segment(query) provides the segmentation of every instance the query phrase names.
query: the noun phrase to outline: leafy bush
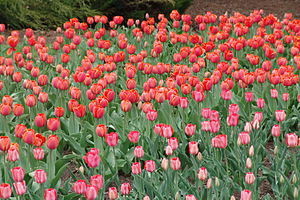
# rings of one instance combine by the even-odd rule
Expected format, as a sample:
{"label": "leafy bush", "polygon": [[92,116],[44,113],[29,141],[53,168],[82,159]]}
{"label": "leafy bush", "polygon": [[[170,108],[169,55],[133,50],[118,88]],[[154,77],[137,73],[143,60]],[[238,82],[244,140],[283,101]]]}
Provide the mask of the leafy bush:
{"label": "leafy bush", "polygon": [[57,0],[46,1],[42,0],[0,0],[0,6],[1,10],[0,17],[0,23],[6,23],[10,28],[19,29],[30,27],[36,29],[51,29],[61,25],[66,21],[74,17],[78,18],[83,21],[85,20],[87,16],[92,16],[102,14],[109,16],[122,15],[126,18],[143,18],[146,12],[153,16],[157,16],[158,13],[167,13],[174,9],[176,9],[182,12],[189,6],[192,0],[63,0],[65,1]]}

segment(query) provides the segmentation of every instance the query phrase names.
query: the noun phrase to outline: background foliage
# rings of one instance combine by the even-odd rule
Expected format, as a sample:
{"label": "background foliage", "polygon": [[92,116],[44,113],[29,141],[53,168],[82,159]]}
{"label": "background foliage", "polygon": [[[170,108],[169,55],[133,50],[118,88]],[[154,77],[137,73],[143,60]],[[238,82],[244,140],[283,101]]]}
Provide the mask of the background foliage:
{"label": "background foliage", "polygon": [[120,15],[124,16],[127,18],[142,18],[147,11],[152,16],[157,16],[158,13],[167,13],[174,9],[176,9],[182,12],[189,6],[192,0],[63,0],[65,1],[57,0],[0,0],[0,6],[1,10],[0,15],[0,23],[6,24],[13,29],[18,29],[30,27],[34,29],[52,29],[62,25],[63,23],[71,18],[76,17],[81,20],[85,20],[87,16],[92,16],[102,14],[109,16]]}

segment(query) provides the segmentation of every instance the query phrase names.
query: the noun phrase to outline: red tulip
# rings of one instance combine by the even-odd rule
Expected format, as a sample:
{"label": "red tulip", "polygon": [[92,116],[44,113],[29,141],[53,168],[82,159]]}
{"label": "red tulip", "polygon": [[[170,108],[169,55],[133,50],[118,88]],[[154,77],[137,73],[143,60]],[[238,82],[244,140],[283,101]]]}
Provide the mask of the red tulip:
{"label": "red tulip", "polygon": [[276,110],[275,112],[275,116],[277,121],[280,122],[284,121],[286,117],[285,111],[283,110]]}
{"label": "red tulip", "polygon": [[22,104],[15,104],[13,108],[13,112],[15,116],[20,116],[24,114],[24,108]]}
{"label": "red tulip", "polygon": [[50,188],[48,190],[47,188],[44,192],[44,199],[47,200],[57,200],[57,193],[56,189]]}
{"label": "red tulip", "polygon": [[114,200],[118,198],[118,192],[116,187],[110,187],[108,193],[108,197],[110,200]]}
{"label": "red tulip", "polygon": [[87,185],[86,188],[86,190],[84,194],[85,194],[85,198],[88,200],[95,200],[97,198],[98,194],[98,188],[96,186],[92,185]]}
{"label": "red tulip", "polygon": [[238,138],[241,143],[241,144],[245,145],[250,143],[250,134],[247,132],[241,132],[240,134],[239,132]]}
{"label": "red tulip", "polygon": [[131,131],[128,135],[128,137],[129,141],[133,143],[137,143],[139,141],[140,133],[137,131]]}
{"label": "red tulip", "polygon": [[35,123],[37,127],[42,127],[46,125],[46,119],[47,121],[46,116],[44,113],[40,113],[36,115],[35,119]]}
{"label": "red tulip", "polygon": [[196,125],[194,124],[187,124],[185,128],[185,132],[187,136],[193,136],[195,133],[196,129]]}
{"label": "red tulip", "polygon": [[43,170],[39,169],[35,171],[35,176],[34,174],[35,180],[35,182],[41,184],[46,182],[47,180],[47,173]]}
{"label": "red tulip", "polygon": [[297,147],[299,144],[298,135],[297,135],[294,133],[288,133],[285,138],[286,140],[286,145],[289,147]]}
{"label": "red tulip", "polygon": [[212,146],[216,148],[226,148],[227,146],[227,135],[223,134],[224,135],[219,135],[213,138],[212,139]]}
{"label": "red tulip", "polygon": [[32,107],[36,105],[37,101],[37,100],[35,95],[28,95],[26,98],[25,103],[27,106]]}
{"label": "red tulip", "polygon": [[140,158],[144,156],[144,151],[142,146],[136,146],[134,150],[134,153],[135,157]]}
{"label": "red tulip", "polygon": [[9,199],[11,197],[12,191],[11,187],[10,185],[6,183],[2,183],[0,186],[0,198],[7,199]]}
{"label": "red tulip", "polygon": [[154,161],[153,160],[149,160],[145,162],[145,166],[144,167],[146,171],[151,172],[155,171],[156,167],[156,165]]}
{"label": "red tulip", "polygon": [[118,133],[114,132],[112,132],[110,133],[105,135],[106,142],[109,146],[113,147],[117,145],[118,143],[118,138],[119,140],[118,135]]}
{"label": "red tulip", "polygon": [[175,158],[171,158],[170,161],[170,167],[174,170],[179,170],[181,167],[181,163],[179,158],[177,157],[173,157]]}
{"label": "red tulip", "polygon": [[26,193],[26,183],[23,179],[23,181],[14,183],[13,184],[17,195],[22,195]]}
{"label": "red tulip", "polygon": [[241,200],[251,200],[252,198],[252,192],[249,190],[244,190],[242,191],[241,192]]}
{"label": "red tulip", "polygon": [[87,184],[85,180],[78,180],[74,183],[73,187],[73,191],[78,194],[83,194],[85,193],[87,188]]}
{"label": "red tulip", "polygon": [[60,127],[60,119],[58,118],[49,118],[47,121],[47,128],[52,131],[55,131],[59,129]]}
{"label": "red tulip", "polygon": [[36,148],[34,149],[33,150],[34,157],[36,160],[40,160],[44,159],[44,155],[45,155],[43,148]]}
{"label": "red tulip", "polygon": [[99,188],[99,190],[103,188],[104,180],[103,181],[103,176],[98,174],[98,175],[91,176],[90,181],[91,184],[97,187],[98,190]]}
{"label": "red tulip", "polygon": [[141,172],[141,163],[137,162],[136,162],[134,163],[133,163],[131,167],[133,175],[134,174],[140,174]]}
{"label": "red tulip", "polygon": [[85,116],[86,112],[86,106],[81,104],[80,104],[77,106],[73,107],[73,110],[76,116],[80,118]]}
{"label": "red tulip", "polygon": [[0,150],[3,151],[7,151],[9,148],[11,144],[10,138],[7,136],[0,136]]}
{"label": "red tulip", "polygon": [[59,144],[59,139],[57,135],[49,135],[47,141],[47,147],[52,150],[57,148]]}
{"label": "red tulip", "polygon": [[198,144],[198,142],[194,141],[190,141],[192,142],[189,142],[188,148],[189,146],[188,150],[189,148],[189,153],[195,155],[197,155],[199,151]]}
{"label": "red tulip", "polygon": [[208,175],[207,169],[204,167],[203,167],[199,169],[198,174],[198,179],[202,181],[206,180],[206,179]]}
{"label": "red tulip", "polygon": [[97,148],[93,148],[84,156],[83,157],[83,158],[90,168],[95,168],[100,165],[99,164],[101,160],[101,159],[99,155],[99,150]]}
{"label": "red tulip", "polygon": [[56,117],[60,117],[64,116],[65,112],[63,107],[56,107],[54,111]]}
{"label": "red tulip", "polygon": [[248,172],[247,174],[246,172],[245,181],[247,184],[253,184],[255,180],[255,177],[253,173],[252,172]]}

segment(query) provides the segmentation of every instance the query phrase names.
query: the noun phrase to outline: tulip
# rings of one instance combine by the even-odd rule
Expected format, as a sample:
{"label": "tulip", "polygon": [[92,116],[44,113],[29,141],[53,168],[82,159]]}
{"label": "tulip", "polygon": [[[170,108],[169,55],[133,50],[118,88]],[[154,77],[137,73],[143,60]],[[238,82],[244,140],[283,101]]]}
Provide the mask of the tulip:
{"label": "tulip", "polygon": [[118,143],[118,138],[119,140],[118,133],[114,132],[112,132],[110,133],[105,135],[105,139],[107,144],[112,147],[116,146]]}
{"label": "tulip", "polygon": [[44,113],[39,113],[35,118],[35,123],[37,127],[42,127],[46,125],[46,119],[47,121],[46,116]]}
{"label": "tulip", "polygon": [[198,144],[199,143],[195,141],[191,141],[190,143],[189,141],[189,153],[195,155],[197,155],[199,151]]}
{"label": "tulip", "polygon": [[7,151],[9,149],[11,142],[10,143],[10,138],[7,136],[0,136],[0,150],[3,151]]}
{"label": "tulip", "polygon": [[24,180],[23,181],[14,183],[13,184],[14,187],[17,195],[22,195],[26,193],[26,184]]}
{"label": "tulip", "polygon": [[98,194],[98,188],[96,186],[92,185],[87,185],[86,187],[86,191],[84,193],[86,199],[89,200],[95,200],[97,198]]}
{"label": "tulip", "polygon": [[79,104],[79,105],[73,107],[73,110],[76,116],[80,118],[84,117],[86,113],[86,106],[84,105]]}
{"label": "tulip", "polygon": [[207,171],[208,170],[204,167],[203,167],[199,169],[198,174],[198,179],[202,181],[206,180],[207,176],[208,176]]}
{"label": "tulip", "polygon": [[197,199],[194,195],[190,194],[188,195],[186,195],[185,200],[197,200]]}
{"label": "tulip", "polygon": [[238,138],[241,143],[241,144],[245,145],[250,143],[250,134],[247,132],[243,132],[239,133],[239,134]]}
{"label": "tulip", "polygon": [[12,191],[11,187],[10,185],[6,183],[2,183],[0,186],[0,198],[7,199],[9,199],[11,197]]}
{"label": "tulip", "polygon": [[145,166],[144,167],[146,171],[151,172],[155,171],[156,167],[156,165],[154,161],[153,160],[149,160],[145,162]]}
{"label": "tulip", "polygon": [[131,110],[132,104],[130,101],[126,100],[122,100],[121,103],[121,108],[123,112],[129,112]]}
{"label": "tulip", "polygon": [[35,182],[41,184],[46,182],[47,180],[47,173],[43,170],[39,169],[35,171],[35,176],[34,174]]}
{"label": "tulip", "polygon": [[84,156],[83,157],[83,158],[90,168],[94,168],[98,167],[101,160],[101,159],[99,155],[99,150],[95,148],[93,148]]}
{"label": "tulip", "polygon": [[47,128],[52,131],[55,131],[59,129],[60,127],[60,119],[58,118],[49,118],[47,121]]}
{"label": "tulip", "polygon": [[25,103],[27,106],[32,107],[36,105],[37,101],[37,100],[35,95],[28,95],[26,98]]}
{"label": "tulip", "polygon": [[19,154],[18,144],[16,143],[12,143],[10,146],[10,147],[7,152],[7,157],[5,158],[9,161],[14,162],[18,160],[19,160],[20,155]]}
{"label": "tulip", "polygon": [[47,200],[57,200],[57,193],[56,189],[50,188],[48,190],[47,188],[44,192],[44,199]]}
{"label": "tulip", "polygon": [[230,126],[237,126],[239,121],[239,115],[237,114],[230,114],[227,118],[227,125]]}
{"label": "tulip", "polygon": [[170,167],[174,170],[179,170],[181,167],[181,163],[179,158],[177,157],[173,157],[175,158],[171,158],[170,161]]}
{"label": "tulip", "polygon": [[121,194],[124,195],[128,195],[130,192],[131,188],[129,183],[122,183],[121,186]]}
{"label": "tulip", "polygon": [[251,200],[252,198],[252,192],[249,190],[244,190],[242,191],[241,192],[241,200]]}
{"label": "tulip", "polygon": [[202,122],[201,123],[201,130],[204,131],[211,131],[211,128],[210,121],[204,121]]}
{"label": "tulip", "polygon": [[289,99],[289,93],[283,93],[282,96],[283,101],[288,101]]}
{"label": "tulip", "polygon": [[280,125],[276,124],[275,126],[274,124],[271,130],[272,135],[275,137],[279,137],[281,133],[281,129]]}
{"label": "tulip", "polygon": [[20,116],[24,114],[24,106],[21,104],[15,104],[13,108],[13,112],[15,116]]}
{"label": "tulip", "polygon": [[289,147],[297,147],[299,142],[298,137],[299,136],[294,133],[288,133],[288,135],[287,133],[285,137],[286,141],[286,145]]}
{"label": "tulip", "polygon": [[22,137],[25,143],[29,144],[33,144],[35,140],[35,134],[36,134],[34,130],[32,129],[26,129]]}
{"label": "tulip", "polygon": [[245,180],[247,184],[253,184],[255,180],[255,177],[253,173],[252,172],[248,172],[247,174],[246,172]]}
{"label": "tulip", "polygon": [[59,139],[57,135],[49,135],[47,141],[47,147],[52,150],[57,148],[59,144]]}
{"label": "tulip", "polygon": [[102,189],[103,187],[104,182],[103,177],[103,176],[98,174],[98,175],[91,176],[90,181],[91,185],[92,185],[96,186],[98,190]]}
{"label": "tulip", "polygon": [[129,141],[133,143],[137,143],[139,141],[140,133],[137,131],[131,131],[128,135],[128,137]]}
{"label": "tulip", "polygon": [[271,94],[272,99],[273,98],[277,98],[278,96],[278,91],[276,89],[272,89],[270,90]]}
{"label": "tulip", "polygon": [[110,200],[114,200],[118,198],[118,192],[116,187],[110,187],[108,193],[108,197]]}
{"label": "tulip", "polygon": [[285,111],[283,110],[276,110],[275,113],[276,120],[280,122],[284,121],[286,117]]}
{"label": "tulip", "polygon": [[245,98],[247,102],[252,102],[254,97],[254,96],[253,92],[246,92],[245,94]]}
{"label": "tulip", "polygon": [[155,121],[157,119],[158,115],[156,110],[151,110],[153,109],[149,110],[146,114],[147,119],[150,121]]}
{"label": "tulip", "polygon": [[21,167],[15,167],[11,169],[12,177],[15,182],[19,182],[23,181],[25,174],[25,170]]}
{"label": "tulip", "polygon": [[171,147],[173,151],[177,149],[179,145],[178,143],[178,139],[176,137],[172,137],[168,139],[168,146],[170,146]]}
{"label": "tulip", "polygon": [[134,163],[133,163],[131,167],[133,175],[134,174],[140,174],[141,172],[141,163],[137,162],[136,162]]}
{"label": "tulip", "polygon": [[135,157],[140,158],[144,156],[144,151],[142,146],[137,146],[136,148],[135,146],[134,153]]}
{"label": "tulip", "polygon": [[196,125],[194,124],[187,124],[185,128],[185,132],[187,136],[193,136],[195,133],[196,129]]}
{"label": "tulip", "polygon": [[216,148],[226,148],[227,146],[227,135],[223,134],[224,135],[219,135],[213,138],[212,139],[212,146]]}
{"label": "tulip", "polygon": [[264,109],[265,104],[265,100],[262,98],[258,98],[257,101],[257,107],[262,109],[263,107]]}
{"label": "tulip", "polygon": [[64,116],[65,112],[63,107],[56,107],[54,112],[56,117],[60,117]]}
{"label": "tulip", "polygon": [[43,160],[44,158],[45,153],[44,152],[43,148],[36,148],[34,149],[33,150],[34,158],[37,160]]}
{"label": "tulip", "polygon": [[101,124],[97,126],[96,129],[96,134],[100,137],[105,137],[105,136],[107,133],[107,126],[102,124]]}
{"label": "tulip", "polygon": [[229,115],[234,114],[238,114],[238,113],[240,109],[239,110],[239,105],[237,104],[230,104],[229,107]]}

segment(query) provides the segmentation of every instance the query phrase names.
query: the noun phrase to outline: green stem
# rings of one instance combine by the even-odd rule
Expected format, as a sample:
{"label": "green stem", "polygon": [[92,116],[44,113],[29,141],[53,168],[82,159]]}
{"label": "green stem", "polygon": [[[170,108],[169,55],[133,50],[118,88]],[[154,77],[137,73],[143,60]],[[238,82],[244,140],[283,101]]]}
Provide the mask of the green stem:
{"label": "green stem", "polygon": [[48,185],[50,188],[50,185],[55,176],[55,170],[56,154],[56,149],[52,149],[54,150],[50,150],[49,155],[48,163],[46,164],[48,164],[48,168],[49,172],[48,178],[49,182],[48,180],[49,185]]}

